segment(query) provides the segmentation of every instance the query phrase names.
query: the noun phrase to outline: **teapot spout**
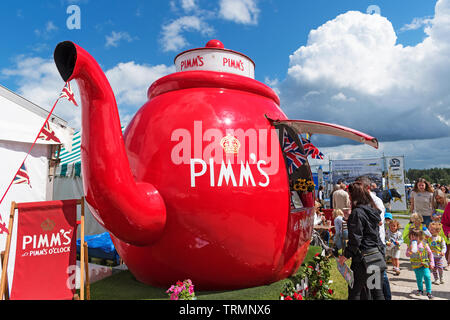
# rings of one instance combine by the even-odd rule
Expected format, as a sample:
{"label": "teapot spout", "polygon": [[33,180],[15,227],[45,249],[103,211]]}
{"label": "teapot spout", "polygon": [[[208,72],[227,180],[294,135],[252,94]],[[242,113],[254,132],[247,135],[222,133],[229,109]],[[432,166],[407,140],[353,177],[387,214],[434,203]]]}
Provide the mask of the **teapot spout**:
{"label": "teapot spout", "polygon": [[131,171],[128,158],[126,153],[116,101],[110,85],[105,75],[98,64],[90,54],[82,48],[72,42],[66,41],[57,45],[54,54],[54,59],[59,72],[64,81],[76,80],[80,91],[82,110],[82,129],[81,150],[83,183],[86,200],[97,221],[116,237],[121,240],[130,244],[138,246],[150,245],[161,237],[166,221],[166,210],[163,198],[158,191],[151,183],[136,182]]}

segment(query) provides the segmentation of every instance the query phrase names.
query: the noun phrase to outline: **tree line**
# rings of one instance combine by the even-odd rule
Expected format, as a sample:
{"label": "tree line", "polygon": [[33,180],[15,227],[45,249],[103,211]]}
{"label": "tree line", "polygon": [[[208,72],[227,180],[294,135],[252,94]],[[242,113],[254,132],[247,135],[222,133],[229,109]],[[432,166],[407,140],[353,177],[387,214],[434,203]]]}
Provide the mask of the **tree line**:
{"label": "tree line", "polygon": [[437,183],[440,184],[450,185],[450,168],[433,168],[431,169],[408,169],[406,172],[406,178],[412,183],[420,178],[424,178],[425,179],[433,184]]}

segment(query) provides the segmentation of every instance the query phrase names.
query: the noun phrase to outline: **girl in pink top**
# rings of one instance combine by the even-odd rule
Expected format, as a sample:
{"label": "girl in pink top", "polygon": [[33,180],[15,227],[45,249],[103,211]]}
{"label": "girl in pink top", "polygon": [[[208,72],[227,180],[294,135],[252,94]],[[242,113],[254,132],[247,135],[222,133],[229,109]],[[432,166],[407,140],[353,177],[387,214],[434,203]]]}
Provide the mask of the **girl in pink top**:
{"label": "girl in pink top", "polygon": [[[450,230],[450,202],[446,205],[441,221],[444,233],[444,235],[448,238],[449,238]],[[446,255],[446,259],[449,263],[449,254],[450,250],[447,250]],[[450,263],[447,264],[450,265]]]}

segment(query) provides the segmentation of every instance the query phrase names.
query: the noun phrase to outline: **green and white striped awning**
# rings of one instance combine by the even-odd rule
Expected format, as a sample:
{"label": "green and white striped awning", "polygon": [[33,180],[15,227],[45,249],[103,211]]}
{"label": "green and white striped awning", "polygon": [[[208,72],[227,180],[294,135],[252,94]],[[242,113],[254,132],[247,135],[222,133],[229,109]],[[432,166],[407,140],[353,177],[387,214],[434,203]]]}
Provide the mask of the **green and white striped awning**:
{"label": "green and white striped awning", "polygon": [[[65,148],[62,148],[60,154],[60,162],[56,169],[55,175],[59,177],[81,177],[81,131],[77,131],[79,132],[74,133],[72,143],[72,151],[68,152]],[[122,128],[123,133],[126,127],[124,125]]]}
{"label": "green and white striped awning", "polygon": [[68,152],[65,148],[62,148],[60,154],[60,162],[56,169],[55,175],[59,177],[81,177],[81,131],[77,131],[79,132],[74,133],[72,143],[72,151]]}

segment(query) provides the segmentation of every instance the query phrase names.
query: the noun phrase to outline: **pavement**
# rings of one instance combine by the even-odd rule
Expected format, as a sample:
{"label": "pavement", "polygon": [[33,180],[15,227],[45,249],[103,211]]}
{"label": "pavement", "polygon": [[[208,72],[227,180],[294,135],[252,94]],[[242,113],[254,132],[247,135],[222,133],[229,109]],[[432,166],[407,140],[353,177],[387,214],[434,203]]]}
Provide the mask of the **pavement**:
{"label": "pavement", "polygon": [[[418,289],[414,272],[411,267],[410,262],[405,253],[407,248],[406,244],[401,245],[400,270],[400,275],[395,275],[393,271],[393,266],[389,263],[387,272],[392,295],[392,300],[429,300],[426,295],[421,296],[417,296],[412,292]],[[434,296],[434,300],[450,300],[450,267],[448,272],[444,270],[444,284],[432,284],[432,295]],[[398,219],[402,227],[403,228],[409,220],[402,219]],[[431,275],[432,281],[434,281],[433,275]],[[425,283],[423,287],[425,289]]]}

